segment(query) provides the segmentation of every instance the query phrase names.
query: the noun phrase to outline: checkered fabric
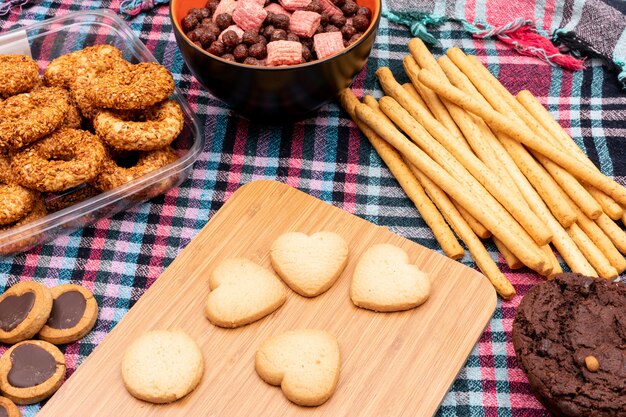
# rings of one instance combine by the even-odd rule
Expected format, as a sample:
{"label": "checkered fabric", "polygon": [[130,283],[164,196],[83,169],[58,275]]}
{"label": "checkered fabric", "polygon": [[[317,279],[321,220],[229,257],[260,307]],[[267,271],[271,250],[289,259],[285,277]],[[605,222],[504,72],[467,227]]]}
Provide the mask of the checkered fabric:
{"label": "checkered fabric", "polygon": [[[63,347],[70,375],[98,344],[239,186],[257,179],[274,179],[292,186],[428,247],[439,250],[431,232],[373,149],[337,103],[327,104],[312,118],[296,123],[273,128],[241,119],[203,89],[190,74],[176,46],[167,7],[163,6],[128,21],[131,27],[158,59],[173,72],[177,84],[200,119],[208,142],[188,180],[166,194],[69,235],[61,236],[49,243],[13,257],[0,258],[0,286],[7,287],[19,281],[35,280],[49,286],[70,282],[82,285],[93,291],[101,310],[95,329],[81,341]],[[450,23],[432,31],[441,42],[432,51],[437,57],[447,48],[458,46],[468,53],[477,55],[513,93],[526,87],[536,94],[605,174],[614,176],[624,184],[626,174],[626,96],[620,88],[614,75],[606,73],[598,60],[589,60],[584,71],[572,73],[517,54],[508,47],[491,40],[477,40]],[[516,307],[529,288],[542,279],[527,270],[509,271],[501,258],[497,258],[499,265],[516,287],[518,294],[513,300],[499,303],[494,316],[441,405],[438,416],[475,416],[540,417],[549,415],[532,395],[525,376],[517,364],[511,340],[511,327]],[[406,29],[389,25],[383,18],[367,68],[356,77],[353,87],[357,95],[368,94],[382,96],[374,72],[379,66],[389,66],[402,83],[408,81],[403,74],[401,60],[406,53],[409,34]],[[77,10],[104,8],[119,10],[119,1],[44,0],[13,11],[0,20],[0,31]],[[547,0],[534,10],[536,18],[548,22],[558,20],[558,3]],[[471,17],[485,12],[485,0],[461,5]],[[40,404],[22,408],[25,416],[35,416]],[[472,260],[467,256],[461,261],[474,268]],[[415,390],[429,389],[427,385],[416,383]],[[489,246],[492,256],[498,257],[495,247]]]}

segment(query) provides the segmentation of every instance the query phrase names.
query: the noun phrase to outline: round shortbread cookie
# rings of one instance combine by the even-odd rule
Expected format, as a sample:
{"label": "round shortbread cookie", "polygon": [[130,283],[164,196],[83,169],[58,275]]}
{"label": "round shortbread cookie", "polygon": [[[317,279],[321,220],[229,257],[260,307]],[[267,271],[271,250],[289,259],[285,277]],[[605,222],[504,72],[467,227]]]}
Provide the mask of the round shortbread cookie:
{"label": "round shortbread cookie", "polygon": [[204,367],[203,356],[196,342],[182,330],[153,330],[144,334],[137,339],[127,348],[122,361],[122,375],[126,388],[130,394],[139,399],[153,403],[168,403],[178,400],[193,391],[198,384],[203,374]]}
{"label": "round shortbread cookie", "polygon": [[29,340],[18,343],[7,350],[0,359],[0,389],[5,396],[17,404],[23,405],[36,403],[49,397],[62,385],[66,369],[64,355],[57,347],[47,342],[38,340]]}
{"label": "round shortbread cookie", "polygon": [[49,319],[37,335],[42,339],[54,344],[61,344],[70,343],[81,338],[89,332],[93,327],[98,316],[98,306],[93,294],[83,287],[75,284],[64,284],[51,288],[53,300],[53,304]]}
{"label": "round shortbread cookie", "polygon": [[22,415],[18,407],[9,399],[5,397],[0,397],[0,417],[21,417]]}
{"label": "round shortbread cookie", "polygon": [[44,286],[36,282],[21,282],[10,287],[0,298],[0,342],[10,344],[19,342],[33,337],[41,329],[48,319],[52,308],[52,296],[49,290]]}

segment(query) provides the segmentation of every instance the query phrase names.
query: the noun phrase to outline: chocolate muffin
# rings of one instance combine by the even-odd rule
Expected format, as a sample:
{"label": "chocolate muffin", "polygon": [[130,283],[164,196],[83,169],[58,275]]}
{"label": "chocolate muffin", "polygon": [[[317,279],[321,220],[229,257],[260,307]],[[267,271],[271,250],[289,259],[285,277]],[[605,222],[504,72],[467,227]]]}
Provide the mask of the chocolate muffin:
{"label": "chocolate muffin", "polygon": [[521,301],[514,320],[512,334],[517,359],[527,376],[532,390],[545,407],[558,417],[626,417],[626,284],[570,273],[563,273],[532,288]]}

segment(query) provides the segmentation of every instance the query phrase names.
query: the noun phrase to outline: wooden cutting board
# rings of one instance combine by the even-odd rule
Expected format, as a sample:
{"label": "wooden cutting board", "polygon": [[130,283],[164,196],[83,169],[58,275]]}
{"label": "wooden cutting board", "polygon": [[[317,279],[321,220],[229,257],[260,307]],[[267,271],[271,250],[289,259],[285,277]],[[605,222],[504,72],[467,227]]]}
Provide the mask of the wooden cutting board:
{"label": "wooden cutting board", "polygon": [[[432,416],[495,310],[497,294],[482,274],[461,264],[281,183],[270,181],[257,181],[240,188],[182,252],[113,330],[41,410],[37,417],[104,416],[267,417],[289,416],[366,417]],[[287,302],[272,315],[242,328],[228,330],[214,327],[204,317],[203,308],[208,292],[208,275],[217,262],[227,257],[244,256],[270,268],[269,248],[275,238],[287,231],[317,232],[321,230],[335,231],[346,239],[350,248],[349,263],[343,274],[329,291],[313,299],[306,299],[290,291]],[[254,371],[254,355],[259,344],[269,336],[294,328],[324,328],[337,336],[342,356],[342,366],[337,390],[326,404],[313,408],[298,407],[284,398],[280,389],[264,383]],[[197,340],[204,354],[206,372],[196,390],[178,402],[166,405],[154,405],[134,399],[124,388],[120,368],[121,359],[128,344],[146,330],[180,327]],[[428,301],[417,309],[398,313],[376,313],[354,307],[349,298],[349,284],[357,259],[371,245],[385,242],[407,249],[412,262],[431,275],[432,293]]]}

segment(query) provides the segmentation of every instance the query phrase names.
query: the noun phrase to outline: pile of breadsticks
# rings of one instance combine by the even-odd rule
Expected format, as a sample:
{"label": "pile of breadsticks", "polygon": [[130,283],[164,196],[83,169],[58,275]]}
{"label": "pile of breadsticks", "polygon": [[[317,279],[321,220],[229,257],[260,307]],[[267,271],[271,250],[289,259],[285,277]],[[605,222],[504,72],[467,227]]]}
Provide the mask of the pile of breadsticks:
{"label": "pile of breadsticks", "polygon": [[626,188],[602,174],[534,96],[525,90],[514,96],[473,56],[466,55],[458,48],[449,49],[445,55],[436,60],[420,40],[414,38],[408,45],[410,53],[402,62],[410,83],[400,85],[387,67],[380,68],[376,73],[386,95],[379,100],[367,95],[362,104],[348,88],[339,95],[343,106],[373,145],[430,227],[445,253],[454,260],[462,257],[464,252],[453,232],[464,242],[478,266],[503,298],[511,298],[516,290],[498,268],[480,239],[491,237],[511,270],[526,266],[548,277],[562,270],[550,243],[574,272],[613,279],[626,269],[626,234],[613,220],[626,221]]}

